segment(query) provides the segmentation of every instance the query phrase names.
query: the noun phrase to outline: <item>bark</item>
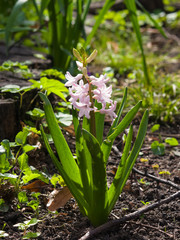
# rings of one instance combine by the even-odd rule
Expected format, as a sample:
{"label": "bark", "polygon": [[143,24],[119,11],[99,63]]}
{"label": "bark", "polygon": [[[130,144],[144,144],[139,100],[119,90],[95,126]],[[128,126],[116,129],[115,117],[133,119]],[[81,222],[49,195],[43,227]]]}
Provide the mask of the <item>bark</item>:
{"label": "bark", "polygon": [[2,141],[4,139],[9,139],[10,141],[14,141],[14,138],[18,130],[18,114],[17,114],[15,101],[11,99],[3,99],[5,100],[0,100],[0,141]]}

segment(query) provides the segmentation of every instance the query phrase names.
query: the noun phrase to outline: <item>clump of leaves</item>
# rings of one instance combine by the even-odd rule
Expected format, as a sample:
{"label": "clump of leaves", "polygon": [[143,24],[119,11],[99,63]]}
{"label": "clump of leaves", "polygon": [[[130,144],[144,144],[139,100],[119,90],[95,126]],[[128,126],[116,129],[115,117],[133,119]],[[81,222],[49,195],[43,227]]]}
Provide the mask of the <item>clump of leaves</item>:
{"label": "clump of leaves", "polygon": [[[47,95],[53,93],[58,96],[64,101],[66,102],[65,93],[69,92],[62,82],[63,80],[64,82],[65,77],[63,73],[55,69],[47,69],[41,73],[41,76],[39,81],[31,79],[29,79],[30,85],[31,86],[20,87],[19,85],[9,84],[4,86],[0,88],[1,93],[5,93],[9,92],[15,94],[19,94],[20,96],[20,108],[22,107],[23,99],[24,94],[34,89],[37,89],[42,92],[47,92]],[[7,61],[8,62],[4,62],[2,66],[0,66],[0,71],[9,71],[17,73],[21,73],[21,75],[27,78],[33,77],[33,76],[28,67],[29,66],[24,63]],[[31,101],[30,99],[30,103],[31,105],[38,95],[38,93]]]}
{"label": "clump of leaves", "polygon": [[0,71],[9,71],[13,73],[17,73],[21,75],[22,77],[27,79],[28,78],[33,77],[33,75],[28,66],[29,62],[28,61],[24,62],[20,62],[22,63],[15,61],[17,62],[15,62],[8,60],[9,61],[5,61],[2,65],[1,67],[0,65]]}
{"label": "clump of leaves", "polygon": [[40,75],[41,77],[45,77],[58,79],[65,80],[65,78],[64,74],[56,69],[47,69],[43,71],[42,71]]}
{"label": "clump of leaves", "polygon": [[[4,140],[1,142],[0,149],[0,181],[8,181],[15,187],[15,191],[18,193],[21,186],[23,182],[25,184],[34,179],[39,179],[47,183],[49,182],[48,177],[44,174],[40,172],[36,169],[34,167],[30,167],[28,164],[28,157],[27,153],[39,147],[39,145],[30,145],[27,141],[28,135],[32,132],[27,128],[26,127],[16,135],[14,143],[10,144],[9,140]],[[13,145],[13,147],[19,147],[15,155],[11,149],[11,146]]]}
{"label": "clump of leaves", "polygon": [[22,239],[32,239],[37,237],[40,236],[41,233],[39,232],[33,232],[31,231],[27,232],[27,229],[38,224],[41,220],[39,220],[36,218],[32,218],[31,220],[27,220],[21,223],[15,224],[14,227],[18,227],[19,230],[23,231],[23,235]]}

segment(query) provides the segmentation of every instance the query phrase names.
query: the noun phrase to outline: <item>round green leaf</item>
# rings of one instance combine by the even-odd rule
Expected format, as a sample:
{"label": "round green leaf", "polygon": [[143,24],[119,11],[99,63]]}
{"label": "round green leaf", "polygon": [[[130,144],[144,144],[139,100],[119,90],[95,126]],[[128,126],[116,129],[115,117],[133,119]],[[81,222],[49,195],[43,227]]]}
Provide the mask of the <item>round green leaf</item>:
{"label": "round green leaf", "polygon": [[179,143],[178,142],[176,138],[167,138],[166,137],[165,142],[171,146],[178,146]]}

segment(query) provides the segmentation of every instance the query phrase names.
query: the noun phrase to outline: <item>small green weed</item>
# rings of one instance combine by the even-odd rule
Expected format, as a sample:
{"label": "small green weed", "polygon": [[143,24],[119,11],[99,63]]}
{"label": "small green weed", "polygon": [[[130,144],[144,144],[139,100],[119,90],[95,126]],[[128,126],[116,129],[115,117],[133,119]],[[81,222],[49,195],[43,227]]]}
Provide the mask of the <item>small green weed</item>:
{"label": "small green weed", "polygon": [[23,231],[23,235],[22,239],[32,239],[37,237],[40,236],[41,233],[39,232],[27,232],[27,229],[38,224],[41,220],[38,220],[37,218],[33,218],[30,220],[24,221],[23,223],[19,223],[14,225],[14,227],[18,227],[19,230]]}
{"label": "small green weed", "polygon": [[[164,155],[165,153],[165,147],[166,147],[164,143],[163,144],[163,140],[161,135],[160,133],[158,134],[159,136],[160,141],[161,142],[157,141],[152,142],[151,147],[152,152],[156,155]],[[168,137],[165,139],[165,143],[167,143],[169,145],[173,147],[178,146],[179,143],[178,143],[177,139],[173,137],[171,138],[172,137]],[[160,127],[160,125],[158,124],[156,124],[151,128],[151,132],[159,131]]]}

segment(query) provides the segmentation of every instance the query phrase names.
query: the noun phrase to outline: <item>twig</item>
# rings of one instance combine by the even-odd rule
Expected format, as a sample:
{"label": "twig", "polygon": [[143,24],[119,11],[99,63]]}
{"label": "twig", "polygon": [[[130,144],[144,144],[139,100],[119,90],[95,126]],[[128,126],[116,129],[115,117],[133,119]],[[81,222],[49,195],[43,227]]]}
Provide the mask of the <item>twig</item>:
{"label": "twig", "polygon": [[[172,235],[162,230],[157,227],[145,224],[144,224],[140,222],[136,222],[132,221],[129,223],[132,223],[136,225],[144,226],[144,227],[153,229],[158,231],[170,237],[170,238],[174,238],[174,235]],[[112,213],[110,214],[115,217],[117,219],[119,219],[119,217]]]}
{"label": "twig", "polygon": [[163,137],[169,137],[180,138],[180,134],[171,134],[160,132],[152,132],[154,133],[150,132],[147,132],[147,135],[154,135],[158,136],[161,135]]}
{"label": "twig", "polygon": [[145,228],[150,228],[158,231],[166,235],[171,238],[174,238],[174,236],[162,230],[157,227],[156,227],[149,225],[141,223],[136,223],[138,222],[131,221],[131,223],[142,226],[147,227]]}
{"label": "twig", "polygon": [[133,167],[133,172],[135,172],[143,176],[145,176],[157,181],[158,182],[160,182],[171,186],[179,190],[180,190],[180,186],[179,186],[176,184],[172,182],[171,181],[156,177],[150,174],[146,173],[144,173]]}
{"label": "twig", "polygon": [[180,197],[180,191],[179,191],[174,194],[162,200],[156,202],[152,204],[146,206],[142,208],[119,219],[116,219],[106,223],[94,229],[89,231],[83,236],[78,240],[85,240],[89,239],[94,236],[97,235],[102,232],[104,233],[105,232],[112,228],[117,227],[121,224],[126,222],[137,218],[143,214],[160,206],[161,205],[166,203],[166,204],[179,197]]}

